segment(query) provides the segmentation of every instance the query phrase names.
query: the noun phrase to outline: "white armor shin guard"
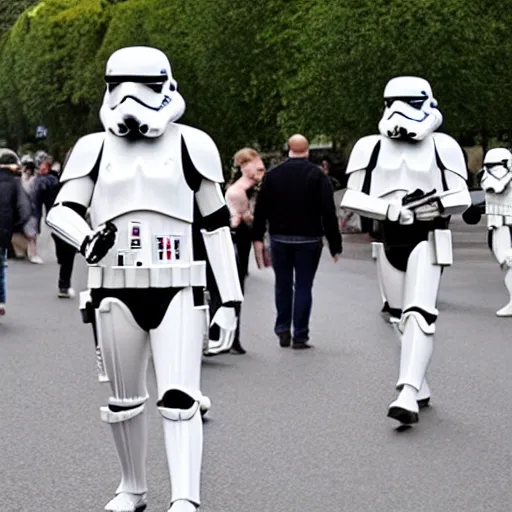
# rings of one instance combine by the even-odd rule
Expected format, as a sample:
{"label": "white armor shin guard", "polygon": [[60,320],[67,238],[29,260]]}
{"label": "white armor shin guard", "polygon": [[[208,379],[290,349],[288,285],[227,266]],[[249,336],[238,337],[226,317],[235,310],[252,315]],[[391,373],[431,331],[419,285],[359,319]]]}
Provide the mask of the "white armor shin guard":
{"label": "white armor shin guard", "polygon": [[418,390],[417,400],[419,407],[424,407],[428,406],[430,400],[431,394],[431,393],[426,377],[425,378],[419,391]]}
{"label": "white armor shin guard", "polygon": [[426,324],[424,318],[418,313],[408,313],[403,321],[403,333],[401,339],[401,354],[399,378],[397,384],[397,388],[401,389],[404,385],[408,385],[414,388],[418,391],[421,389],[433,351],[433,329],[429,326],[432,332],[426,333],[427,327],[419,324]]}
{"label": "white armor shin guard", "polygon": [[196,401],[190,409],[177,409],[158,407],[163,419],[165,442],[171,479],[172,495],[172,503],[182,500],[188,501],[196,506],[200,505],[200,476],[202,460],[203,432],[202,417],[200,407],[200,403]]}
{"label": "white armor shin guard", "polygon": [[426,405],[424,398],[419,392],[424,393],[426,384],[425,378],[427,369],[433,352],[433,334],[435,329],[434,325],[429,325],[419,312],[407,312],[402,319],[400,327],[402,332],[401,343],[401,354],[399,378],[396,387],[401,390],[397,399],[389,407],[387,415],[403,424],[408,425],[418,422],[420,406]]}
{"label": "white armor shin guard", "polygon": [[146,471],[147,443],[147,424],[144,403],[135,408],[122,410],[114,412],[108,407],[101,407],[101,417],[103,421],[111,425],[113,435],[121,467],[122,479],[116,493],[143,494],[147,492]]}

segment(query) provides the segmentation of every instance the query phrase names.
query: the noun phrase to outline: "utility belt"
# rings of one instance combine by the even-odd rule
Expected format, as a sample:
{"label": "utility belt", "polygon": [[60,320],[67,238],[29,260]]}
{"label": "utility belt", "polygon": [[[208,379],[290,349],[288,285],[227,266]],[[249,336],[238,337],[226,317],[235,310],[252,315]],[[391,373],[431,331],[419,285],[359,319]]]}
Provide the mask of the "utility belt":
{"label": "utility belt", "polygon": [[198,262],[167,264],[148,267],[138,266],[114,266],[110,267],[94,266],[89,266],[88,279],[88,289],[106,288],[110,289],[137,288],[141,289],[156,288],[206,287],[206,262],[200,261]]}
{"label": "utility belt", "polygon": [[512,205],[508,204],[502,204],[498,203],[486,202],[485,213],[488,215],[496,215],[506,217],[512,217]]}

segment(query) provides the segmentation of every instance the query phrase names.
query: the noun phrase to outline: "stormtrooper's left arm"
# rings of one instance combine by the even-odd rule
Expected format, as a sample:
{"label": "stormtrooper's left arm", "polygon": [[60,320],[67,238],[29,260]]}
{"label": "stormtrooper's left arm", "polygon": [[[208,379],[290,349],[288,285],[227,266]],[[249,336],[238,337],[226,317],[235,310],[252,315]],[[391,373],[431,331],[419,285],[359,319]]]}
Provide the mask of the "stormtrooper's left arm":
{"label": "stormtrooper's left arm", "polygon": [[427,205],[418,207],[415,211],[415,218],[418,220],[430,220],[439,216],[446,217],[452,215],[464,213],[471,205],[471,197],[467,185],[467,169],[466,164],[462,150],[456,141],[446,134],[438,133],[433,134],[438,156],[438,163],[444,176],[447,190],[435,195],[432,202]]}
{"label": "stormtrooper's left arm", "polygon": [[243,296],[239,280],[235,254],[230,227],[230,214],[226,204],[219,184],[207,179],[203,179],[195,197],[197,205],[202,217],[202,223],[205,227],[201,231],[209,260],[220,294],[223,306],[232,306],[243,301]]}
{"label": "stormtrooper's left arm", "polygon": [[239,280],[234,247],[231,236],[230,223],[230,214],[220,187],[224,180],[221,159],[217,148],[213,140],[205,132],[183,125],[179,125],[182,137],[182,156],[184,168],[189,177],[191,186],[195,192],[195,200],[202,218],[202,234],[210,265],[218,287],[223,306],[235,306],[243,301],[243,296]]}
{"label": "stormtrooper's left arm", "polygon": [[220,329],[220,335],[218,341],[210,340],[205,355],[211,356],[229,351],[233,345],[237,323],[238,305],[244,300],[239,279],[233,242],[229,225],[230,221],[230,214],[222,194],[219,184],[204,178],[196,194],[196,203],[202,217],[201,223],[204,227],[201,231],[209,261],[219,292],[222,305],[216,312],[211,321],[212,326],[217,325]]}

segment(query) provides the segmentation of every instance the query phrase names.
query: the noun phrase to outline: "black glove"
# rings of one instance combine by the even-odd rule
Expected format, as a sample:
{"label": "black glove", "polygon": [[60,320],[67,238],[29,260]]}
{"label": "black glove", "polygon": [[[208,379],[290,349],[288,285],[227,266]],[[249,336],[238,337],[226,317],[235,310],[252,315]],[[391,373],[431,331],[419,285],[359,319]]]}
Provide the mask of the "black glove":
{"label": "black glove", "polygon": [[115,243],[117,228],[112,222],[108,222],[94,231],[91,235],[87,236],[81,247],[80,252],[89,264],[96,264],[105,256]]}

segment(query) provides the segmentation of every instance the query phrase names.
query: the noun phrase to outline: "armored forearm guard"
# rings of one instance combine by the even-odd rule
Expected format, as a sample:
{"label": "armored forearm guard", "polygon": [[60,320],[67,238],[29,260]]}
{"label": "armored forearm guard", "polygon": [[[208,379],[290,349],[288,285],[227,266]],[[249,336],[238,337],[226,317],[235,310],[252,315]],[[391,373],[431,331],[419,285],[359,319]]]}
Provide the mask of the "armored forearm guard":
{"label": "armored forearm guard", "polygon": [[209,260],[220,294],[223,303],[236,302],[243,302],[243,296],[240,284],[232,239],[229,227],[222,227],[210,232],[205,230],[201,230],[203,237]]}

